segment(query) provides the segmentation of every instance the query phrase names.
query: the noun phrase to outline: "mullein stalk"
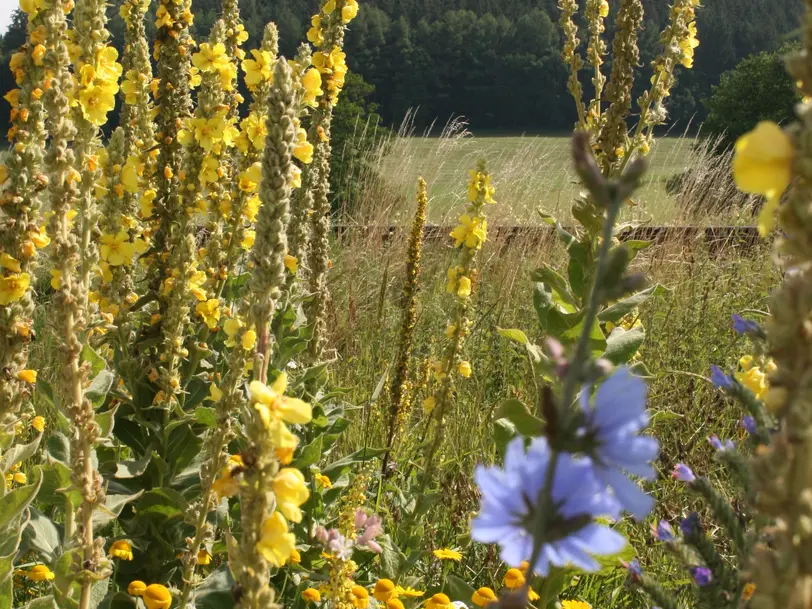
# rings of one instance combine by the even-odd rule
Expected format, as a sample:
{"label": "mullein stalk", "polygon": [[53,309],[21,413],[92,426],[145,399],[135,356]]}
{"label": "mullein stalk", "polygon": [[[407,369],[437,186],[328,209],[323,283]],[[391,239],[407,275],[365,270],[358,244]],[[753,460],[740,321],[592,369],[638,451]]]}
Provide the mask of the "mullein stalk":
{"label": "mullein stalk", "polygon": [[602,72],[601,67],[604,63],[603,58],[607,52],[606,43],[602,40],[602,35],[605,31],[604,19],[608,16],[609,8],[607,0],[587,0],[585,11],[590,38],[587,53],[588,64],[593,68],[593,76],[592,81],[594,93],[587,112],[587,125],[593,133],[600,129],[600,122],[602,111],[601,101],[603,89],[607,79]]}
{"label": "mullein stalk", "polygon": [[[313,177],[309,165],[302,174],[302,185],[296,192],[292,201],[290,221],[288,227],[289,254],[299,263],[297,272],[291,274],[288,282],[290,287],[300,278],[304,279],[306,270],[306,257],[310,236],[310,219],[313,209],[313,195],[309,180]],[[297,116],[301,119],[306,112],[307,106],[304,100],[305,93],[301,81],[312,60],[312,54],[310,45],[302,43],[299,47],[295,61],[296,69],[296,82],[300,84],[297,96]]]}
{"label": "mullein stalk", "polygon": [[164,411],[167,423],[171,405],[177,402],[177,394],[180,388],[179,368],[186,352],[184,345],[190,326],[190,303],[193,299],[190,280],[195,271],[194,238],[188,229],[189,217],[186,212],[184,188],[185,151],[178,137],[183,127],[183,119],[189,115],[192,107],[190,80],[190,60],[194,42],[189,35],[189,26],[192,18],[190,0],[161,0],[158,10],[158,26],[156,51],[159,80],[160,112],[158,116],[159,134],[159,149],[155,211],[159,221],[159,227],[153,241],[153,250],[158,259],[151,268],[150,286],[157,294],[161,318],[162,341],[158,356],[159,383],[161,388],[155,401]]}
{"label": "mullein stalk", "polygon": [[257,222],[255,243],[250,256],[254,268],[249,284],[253,299],[250,316],[257,333],[258,342],[255,356],[254,369],[255,379],[265,384],[271,351],[271,323],[285,284],[285,257],[287,253],[287,227],[294,168],[293,157],[297,137],[295,124],[294,91],[290,67],[284,59],[279,60],[274,71],[274,81],[268,103],[267,124],[267,135],[260,192],[261,204]]}
{"label": "mullein stalk", "polygon": [[[795,151],[792,166],[792,189],[779,209],[780,231],[776,243],[776,260],[784,271],[782,284],[773,295],[770,304],[771,315],[765,326],[771,355],[777,367],[769,378],[769,406],[781,421],[778,431],[772,434],[771,446],[758,446],[753,463],[757,509],[761,515],[770,518],[772,523],[752,552],[750,571],[757,590],[749,605],[754,609],[800,609],[812,606],[812,410],[810,398],[809,379],[812,368],[812,328],[809,323],[812,312],[812,217],[809,210],[812,197],[812,105],[807,101],[796,106],[799,122],[790,128]],[[807,0],[801,30],[803,38],[801,50],[789,56],[787,63],[789,73],[807,100],[812,94],[812,0]]]}
{"label": "mullein stalk", "polygon": [[422,176],[418,181],[417,206],[409,239],[402,300],[403,314],[398,344],[398,354],[394,377],[390,387],[390,408],[387,438],[387,451],[383,460],[382,471],[385,472],[392,447],[404,428],[409,406],[413,398],[409,376],[416,324],[421,258],[428,204],[427,185]]}
{"label": "mullein stalk", "polygon": [[[250,281],[250,318],[257,329],[258,339],[253,370],[254,380],[265,384],[271,351],[270,338],[270,324],[285,282],[286,226],[293,173],[292,156],[296,141],[294,106],[294,92],[290,68],[286,60],[280,58],[275,67],[273,84],[268,101],[266,150],[263,161],[263,177],[260,192],[262,203],[257,223],[257,237],[250,256],[255,266]],[[267,427],[256,408],[243,408],[243,420],[250,456],[244,482],[240,490],[242,533],[239,548],[233,556],[234,570],[239,588],[239,607],[256,609],[272,606],[275,594],[269,584],[269,564],[258,547],[262,534],[262,529],[272,510],[272,481],[279,467],[276,451]]]}
{"label": "mullein stalk", "polygon": [[578,13],[578,4],[576,0],[559,0],[558,6],[561,14],[559,22],[562,28],[565,38],[561,56],[564,62],[569,68],[567,87],[575,102],[577,111],[578,119],[577,129],[587,131],[586,112],[586,107],[583,100],[583,89],[578,74],[585,64],[578,50],[580,42],[578,36],[578,28],[573,18]]}
{"label": "mullein stalk", "polygon": [[[126,230],[133,241],[149,235],[147,217],[139,218],[139,197],[152,188],[156,151],[144,152],[154,147],[153,107],[150,88],[152,80],[152,68],[146,35],[145,16],[152,0],[126,0],[118,11],[125,25],[125,39],[122,63],[124,78],[120,93],[121,105],[120,125],[113,137],[122,139],[109,147],[106,170],[107,204],[101,219],[102,232],[114,235],[121,230]],[[105,301],[116,304],[114,325],[118,328],[121,344],[127,344],[134,338],[130,307],[137,301],[132,268],[133,260],[128,260],[124,265],[109,267],[109,277],[102,276],[101,296],[103,312]],[[123,167],[133,164],[137,175],[137,188],[125,188],[122,178]]]}
{"label": "mullein stalk", "polygon": [[[329,298],[327,279],[330,251],[329,235],[331,222],[330,190],[331,127],[334,107],[337,102],[346,70],[342,51],[346,26],[343,20],[343,9],[347,0],[329,0],[323,4],[320,14],[324,40],[319,51],[313,57],[314,64],[322,72],[324,93],[312,117],[308,138],[315,148],[307,185],[313,191],[313,212],[311,220],[311,240],[307,260],[310,277],[309,288],[312,298],[307,304],[306,314],[309,322],[313,324],[313,335],[309,345],[309,353],[312,361],[319,361],[326,343],[327,327],[327,309]],[[325,12],[328,6],[334,7],[330,13]]]}
{"label": "mullein stalk", "polygon": [[[98,111],[97,106],[106,101],[114,102],[122,67],[115,60],[117,53],[108,43],[111,34],[107,31],[106,0],[79,0],[76,6],[73,22],[75,30],[76,45],[79,51],[75,69],[79,78],[78,105],[74,112],[76,131],[74,146],[77,165],[80,169],[81,179],[78,188],[77,221],[80,225],[80,254],[79,281],[81,285],[79,306],[87,310],[91,276],[99,262],[99,250],[94,238],[98,228],[100,215],[95,188],[102,174],[98,154],[101,149],[100,128],[106,121],[106,112]],[[87,73],[88,69],[96,73],[92,77]]]}
{"label": "mullein stalk", "polygon": [[[77,236],[73,232],[68,215],[79,198],[78,183],[83,177],[75,168],[76,159],[71,144],[77,131],[71,118],[71,105],[66,93],[73,88],[67,44],[67,24],[64,4],[55,1],[47,10],[46,68],[52,75],[51,85],[45,97],[45,104],[50,145],[46,160],[50,176],[51,231],[53,236],[52,259],[55,268],[61,271],[61,287],[54,296],[55,335],[61,346],[61,370],[59,387],[62,403],[71,424],[71,453],[72,483],[81,492],[82,500],[78,510],[79,520],[78,538],[74,540],[81,550],[80,571],[75,577],[80,584],[79,609],[88,609],[92,583],[110,572],[103,551],[103,540],[94,541],[92,519],[94,507],[105,499],[102,481],[92,462],[93,448],[99,436],[92,405],[85,397],[83,387],[88,375],[88,366],[81,363],[81,337],[86,321],[86,312],[79,304],[88,300],[80,275],[81,258]],[[66,531],[67,538],[72,531]]]}
{"label": "mullein stalk", "polygon": [[455,266],[449,269],[447,291],[455,297],[446,334],[447,340],[440,360],[434,363],[434,375],[438,385],[429,400],[433,403],[430,409],[434,424],[433,436],[427,446],[423,477],[420,488],[421,493],[425,490],[433,474],[434,462],[443,440],[443,432],[445,419],[452,405],[455,388],[455,379],[458,375],[466,378],[472,374],[470,364],[462,359],[462,349],[472,324],[473,303],[471,299],[477,280],[477,263],[478,253],[486,239],[487,224],[484,211],[486,203],[493,203],[492,195],[494,191],[483,159],[471,173],[468,194],[469,203],[465,214],[461,219],[462,224],[450,234],[460,249]]}
{"label": "mullein stalk", "polygon": [[628,129],[626,120],[632,104],[632,92],[635,70],[639,63],[638,34],[642,23],[644,11],[641,0],[621,0],[616,19],[616,30],[612,46],[612,69],[605,93],[609,106],[606,111],[597,140],[598,152],[598,160],[604,175],[610,176],[623,158],[627,147],[626,140]]}
{"label": "mullein stalk", "polygon": [[[42,192],[49,182],[42,170],[45,136],[45,116],[42,96],[45,79],[43,60],[44,46],[32,41],[32,32],[43,30],[46,13],[40,12],[28,17],[27,29],[28,41],[12,58],[15,78],[18,88],[18,104],[12,109],[11,118],[12,126],[8,134],[11,147],[2,169],[7,170],[7,175],[1,178],[0,204],[7,219],[0,228],[0,252],[8,255],[19,263],[19,270],[7,269],[8,274],[29,282],[37,261],[37,249],[45,243],[31,238],[40,236],[39,222]],[[7,448],[17,431],[19,411],[30,393],[29,385],[19,376],[28,365],[28,348],[33,336],[33,322],[34,304],[30,289],[26,289],[19,299],[0,306],[0,370],[5,371],[0,376],[0,454]]]}

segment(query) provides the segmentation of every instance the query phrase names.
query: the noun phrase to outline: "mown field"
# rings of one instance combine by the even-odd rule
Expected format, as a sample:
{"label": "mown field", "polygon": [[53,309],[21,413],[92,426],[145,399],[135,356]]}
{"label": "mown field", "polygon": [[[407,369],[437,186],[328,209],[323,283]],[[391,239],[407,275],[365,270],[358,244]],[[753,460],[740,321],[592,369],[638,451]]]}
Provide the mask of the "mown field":
{"label": "mown field", "polygon": [[[579,190],[571,164],[569,152],[570,140],[567,135],[475,136],[462,129],[452,129],[439,136],[397,138],[391,141],[384,156],[378,163],[383,181],[398,195],[407,200],[419,175],[429,182],[431,197],[429,220],[435,223],[451,223],[464,200],[467,171],[481,158],[486,158],[499,194],[499,206],[492,210],[493,224],[538,224],[538,209],[567,221],[570,203]],[[622,220],[657,224],[684,225],[752,224],[752,214],[748,206],[725,206],[724,201],[734,193],[724,180],[727,176],[726,158],[712,159],[708,153],[713,144],[689,137],[666,137],[658,140],[649,158],[650,166],[643,186],[634,198],[635,205],[624,212]],[[711,190],[724,190],[713,195],[713,207],[720,206],[725,209],[695,208],[696,196],[686,196],[698,186],[707,191],[708,181],[716,182]],[[669,192],[667,182],[686,171],[698,169],[683,189]],[[401,209],[392,214],[399,220]]]}

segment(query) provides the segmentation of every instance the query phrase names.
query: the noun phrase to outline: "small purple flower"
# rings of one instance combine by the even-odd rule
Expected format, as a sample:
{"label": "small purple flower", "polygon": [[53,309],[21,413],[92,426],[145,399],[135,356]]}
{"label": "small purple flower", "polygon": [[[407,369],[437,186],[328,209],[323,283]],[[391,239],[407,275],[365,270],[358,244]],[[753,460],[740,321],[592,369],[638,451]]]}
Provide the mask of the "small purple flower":
{"label": "small purple flower", "polygon": [[691,469],[687,465],[683,464],[677,464],[674,469],[672,474],[672,478],[684,482],[689,483],[695,481],[696,477]]}
{"label": "small purple flower", "polygon": [[733,379],[722,371],[719,367],[712,365],[711,368],[711,383],[718,388],[724,390],[730,390],[734,387]]}
{"label": "small purple flower", "polygon": [[694,512],[690,514],[680,522],[680,527],[682,531],[683,535],[688,536],[692,535],[701,529],[698,513]]}
{"label": "small purple flower", "polygon": [[729,439],[724,441],[720,440],[718,436],[712,434],[708,439],[708,440],[712,447],[718,452],[731,451],[735,450],[735,444]]}
{"label": "small purple flower", "polygon": [[757,431],[757,426],[754,418],[749,415],[745,415],[741,421],[741,427],[751,435],[756,435]]}
{"label": "small purple flower", "polygon": [[380,515],[375,514],[368,516],[363,510],[359,509],[356,513],[355,523],[356,527],[357,537],[355,542],[357,546],[366,548],[376,553],[380,553],[382,550],[381,546],[374,539],[383,532]]}
{"label": "small purple flower", "polygon": [[710,569],[706,567],[695,566],[690,568],[690,572],[697,585],[701,587],[708,586],[706,585],[710,584],[713,578],[712,573]]}
{"label": "small purple flower", "polygon": [[642,576],[642,569],[639,563],[638,559],[634,558],[631,562],[628,562],[621,560],[621,565],[628,571],[631,578],[636,581],[639,581]]}
{"label": "small purple flower", "polygon": [[660,520],[656,527],[652,525],[652,535],[658,540],[664,542],[670,542],[675,540],[674,530],[668,522],[664,520]]}
{"label": "small purple flower", "polygon": [[[352,555],[352,550],[353,544],[352,540],[347,539],[341,534],[336,531],[328,543],[327,546],[336,557],[343,560],[349,560]],[[332,533],[335,530],[331,530]]]}
{"label": "small purple flower", "polygon": [[743,317],[734,314],[732,317],[732,327],[735,332],[741,335],[747,334],[760,335],[762,332],[761,326],[757,323],[751,320],[744,319]]}

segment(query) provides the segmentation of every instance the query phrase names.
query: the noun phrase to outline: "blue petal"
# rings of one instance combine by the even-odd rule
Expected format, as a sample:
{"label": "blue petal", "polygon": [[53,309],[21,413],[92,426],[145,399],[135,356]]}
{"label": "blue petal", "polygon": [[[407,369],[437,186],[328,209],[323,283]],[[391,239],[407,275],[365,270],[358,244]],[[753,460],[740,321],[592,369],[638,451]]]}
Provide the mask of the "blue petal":
{"label": "blue petal", "polygon": [[576,532],[572,537],[572,541],[577,544],[584,550],[596,555],[611,556],[619,553],[627,547],[628,541],[626,537],[610,528],[596,523],[592,523]]}
{"label": "blue petal", "polygon": [[480,515],[471,520],[471,537],[476,541],[482,543],[495,543],[500,542],[512,535],[515,534],[517,527],[504,521],[499,521],[497,518]]}
{"label": "blue petal", "polygon": [[558,563],[558,566],[564,567],[571,564],[585,571],[596,571],[600,569],[600,564],[594,559],[586,553],[573,536],[562,540],[556,543],[562,562]]}
{"label": "blue petal", "polygon": [[512,567],[519,567],[522,561],[527,560],[531,556],[533,541],[532,536],[526,531],[517,529],[512,536],[503,538],[500,542],[501,550],[500,556],[505,563]]}
{"label": "blue petal", "polygon": [[597,474],[613,491],[618,500],[628,512],[632,514],[637,520],[643,520],[652,510],[654,503],[654,499],[642,491],[637,484],[629,479],[620,471],[607,468],[597,468]]}
{"label": "blue petal", "polygon": [[621,367],[599,387],[594,400],[594,423],[600,430],[607,430],[622,425],[643,413],[646,408],[647,387],[644,381],[632,375],[627,368]]}
{"label": "blue petal", "polygon": [[634,436],[617,439],[622,440],[598,447],[598,455],[603,465],[615,465],[623,468],[636,475],[649,478],[655,473],[649,463],[659,456],[659,442],[654,438],[647,436]]}

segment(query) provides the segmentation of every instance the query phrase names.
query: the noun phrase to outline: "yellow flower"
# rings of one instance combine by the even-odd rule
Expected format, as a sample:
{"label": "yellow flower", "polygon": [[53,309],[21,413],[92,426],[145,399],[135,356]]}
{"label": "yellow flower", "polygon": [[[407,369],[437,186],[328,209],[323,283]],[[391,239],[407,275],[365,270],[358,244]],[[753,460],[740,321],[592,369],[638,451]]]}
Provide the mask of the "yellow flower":
{"label": "yellow flower", "polygon": [[436,406],[436,399],[434,396],[430,396],[423,401],[422,406],[424,414],[428,415],[432,413]]}
{"label": "yellow flower", "polygon": [[167,588],[160,584],[152,584],[147,586],[143,592],[142,597],[147,609],[169,609],[172,602],[172,598],[171,594]]}
{"label": "yellow flower", "polygon": [[503,580],[503,585],[512,590],[523,587],[525,583],[525,576],[519,569],[511,568],[506,573]]}
{"label": "yellow flower", "polygon": [[426,609],[454,609],[449,597],[446,594],[442,593],[437,593],[427,600],[425,605]]}
{"label": "yellow flower", "polygon": [[51,571],[47,565],[36,565],[27,571],[21,571],[20,573],[29,579],[36,581],[50,581],[55,578],[55,574]]}
{"label": "yellow flower", "polygon": [[534,602],[540,599],[540,596],[534,591],[532,587],[528,586],[528,600],[532,602]]}
{"label": "yellow flower", "polygon": [[8,179],[9,175],[8,169],[6,165],[2,163],[0,163],[0,185],[4,184]]}
{"label": "yellow flower", "polygon": [[129,242],[129,234],[125,231],[119,231],[116,235],[108,234],[103,234],[100,239],[101,243],[100,252],[101,258],[111,266],[116,266],[129,265],[135,253],[135,245]]}
{"label": "yellow flower", "polygon": [[213,382],[210,386],[210,392],[209,396],[204,399],[207,401],[211,401],[217,403],[222,399],[223,395],[222,391],[216,386]]}
{"label": "yellow flower", "polygon": [[751,599],[754,594],[756,590],[756,585],[752,583],[747,583],[744,587],[742,593],[742,600],[747,601]]}
{"label": "yellow flower", "polygon": [[195,138],[202,148],[208,152],[212,151],[224,138],[226,126],[225,117],[219,114],[214,117],[208,119],[201,117],[192,119],[189,126],[194,133]]}
{"label": "yellow flower", "polygon": [[325,475],[319,473],[314,475],[315,479],[320,486],[327,489],[332,488],[332,483],[330,479]]}
{"label": "yellow flower", "polygon": [[107,121],[107,114],[115,108],[115,89],[107,86],[92,85],[80,90],[78,97],[79,105],[85,119],[97,126],[103,126]]}
{"label": "yellow flower", "polygon": [[303,128],[299,128],[297,132],[298,141],[293,153],[296,158],[304,164],[312,164],[314,148],[312,144],[307,141],[307,136],[306,132]]}
{"label": "yellow flower", "polygon": [[204,302],[201,302],[196,305],[195,311],[202,317],[204,322],[211,331],[216,327],[221,315],[219,307],[219,299],[210,299]]}
{"label": "yellow flower", "polygon": [[294,165],[291,169],[292,171],[291,188],[296,189],[301,188],[302,184],[302,180],[301,178],[302,172],[300,168]]}
{"label": "yellow flower", "polygon": [[305,424],[312,419],[312,406],[299,399],[291,398],[284,395],[287,385],[287,375],[282,372],[270,388],[259,381],[254,381],[249,385],[253,405],[271,436],[273,442],[277,448],[295,448],[297,442],[295,437],[283,423]]}
{"label": "yellow flower", "polygon": [[138,155],[130,155],[127,160],[121,171],[121,183],[129,193],[134,194],[139,191],[139,174],[143,172],[143,167],[138,168],[141,164]]}
{"label": "yellow flower", "polygon": [[4,306],[17,301],[23,297],[30,286],[30,275],[27,273],[20,273],[18,274],[11,274],[4,277],[0,277],[0,305]]}
{"label": "yellow flower", "polygon": [[384,602],[395,596],[395,584],[389,579],[381,579],[374,585],[373,594],[374,598],[379,601]]}
{"label": "yellow flower", "polygon": [[294,549],[291,553],[289,560],[292,564],[299,564],[301,561],[301,556],[300,552],[296,549]]}
{"label": "yellow flower", "polygon": [[314,588],[308,588],[302,592],[302,599],[307,602],[317,603],[321,601],[321,596],[318,590]]}
{"label": "yellow flower", "polygon": [[302,84],[304,91],[304,103],[312,107],[317,107],[317,98],[325,94],[321,87],[322,83],[322,76],[318,69],[314,67],[307,70],[302,78]]}
{"label": "yellow flower", "polygon": [[733,164],[733,175],[738,188],[745,192],[764,196],[768,199],[759,218],[759,230],[762,235],[769,233],[773,225],[773,213],[779,204],[781,196],[790,183],[794,150],[792,141],[777,124],[768,121],[760,122],[754,130],[740,137],[736,143]]}
{"label": "yellow flower", "polygon": [[401,587],[399,584],[395,589],[396,596],[401,597],[414,598],[421,597],[426,593],[423,591],[419,591],[413,588],[409,587]]}
{"label": "yellow flower", "polygon": [[262,150],[264,147],[265,139],[267,135],[267,127],[266,122],[263,117],[251,112],[247,117],[240,122],[240,127],[243,132],[256,150]]}
{"label": "yellow flower", "polygon": [[140,214],[142,218],[146,219],[152,216],[154,208],[154,201],[157,195],[156,191],[152,189],[148,189],[143,192],[140,198],[139,202]]}
{"label": "yellow flower", "polygon": [[468,197],[469,201],[474,202],[482,193],[485,203],[494,204],[495,202],[492,197],[495,192],[495,189],[491,182],[491,175],[484,176],[475,170],[470,170],[470,180],[468,186]]}
{"label": "yellow flower", "polygon": [[244,350],[249,351],[253,349],[256,344],[256,340],[257,336],[255,330],[247,330],[242,336],[240,341],[241,345]]}
{"label": "yellow flower", "polygon": [[454,294],[458,289],[458,278],[460,274],[464,272],[463,268],[459,266],[455,266],[448,269],[447,276],[448,279],[446,287],[446,292]]}
{"label": "yellow flower", "polygon": [[36,227],[30,231],[29,231],[28,235],[31,240],[38,249],[42,249],[46,247],[50,244],[50,239],[47,235],[45,229],[42,227]]}
{"label": "yellow flower", "polygon": [[479,607],[483,607],[497,600],[497,597],[495,593],[491,588],[486,587],[482,587],[477,589],[472,596],[472,602]]}
{"label": "yellow flower", "polygon": [[405,609],[403,603],[398,599],[393,597],[386,601],[386,605],[387,609]]}
{"label": "yellow flower", "polygon": [[16,273],[19,273],[21,270],[20,262],[8,254],[4,252],[0,254],[0,267],[4,268]]}
{"label": "yellow flower", "polygon": [[562,603],[562,609],[592,609],[590,604],[582,601],[572,600],[563,600]]}
{"label": "yellow flower", "polygon": [[199,52],[192,55],[192,64],[202,72],[219,72],[227,66],[228,60],[225,47],[223,43],[219,43],[212,45],[209,43],[201,43],[199,47]]}
{"label": "yellow flower", "polygon": [[212,560],[212,555],[205,549],[201,549],[198,553],[198,564],[205,566],[211,564]]}
{"label": "yellow flower", "polygon": [[487,222],[484,218],[474,217],[467,214],[460,217],[460,225],[455,228],[449,235],[456,240],[455,246],[460,248],[463,244],[470,249],[480,249],[486,240],[487,234]]}
{"label": "yellow flower", "polygon": [[603,18],[604,18],[608,17],[610,8],[607,0],[601,0],[600,6],[599,9],[599,15]]}
{"label": "yellow flower", "polygon": [[109,550],[110,556],[124,560],[131,561],[133,560],[132,546],[127,540],[118,540],[112,544]]}
{"label": "yellow flower", "polygon": [[457,368],[460,375],[461,375],[465,378],[470,378],[472,373],[472,369],[471,364],[467,361],[463,361],[458,364]]}
{"label": "yellow flower", "polygon": [[20,370],[17,374],[17,378],[25,383],[32,385],[37,382],[37,370]]}
{"label": "yellow flower", "polygon": [[273,481],[273,489],[277,502],[277,508],[289,521],[299,523],[302,519],[302,514],[300,506],[305,503],[310,495],[308,488],[303,475],[299,470],[292,468],[282,468],[275,477]]}
{"label": "yellow flower", "polygon": [[295,538],[293,534],[288,532],[288,526],[287,522],[280,512],[275,512],[263,523],[260,541],[259,539],[255,547],[272,566],[279,567],[283,566],[289,559],[292,552],[295,548]]}
{"label": "yellow flower", "polygon": [[314,44],[316,47],[320,47],[324,43],[323,32],[321,26],[321,17],[317,14],[312,17],[311,21],[312,27],[308,30],[307,35],[308,41]]}
{"label": "yellow flower", "polygon": [[242,468],[238,464],[235,468],[233,463],[223,468],[218,478],[212,485],[212,491],[221,499],[225,497],[231,497],[237,494],[239,490],[239,483],[236,478],[237,474]]}
{"label": "yellow flower", "polygon": [[38,12],[46,8],[46,0],[20,0],[20,9],[28,15],[30,20],[37,16]]}
{"label": "yellow flower", "polygon": [[129,595],[136,596],[142,596],[145,591],[147,586],[143,581],[139,580],[133,580],[128,586],[127,591]]}
{"label": "yellow flower", "polygon": [[353,604],[356,609],[367,609],[369,602],[369,593],[365,588],[359,585],[356,585],[351,588],[350,596]]}
{"label": "yellow flower", "polygon": [[37,431],[41,433],[44,431],[46,423],[45,418],[41,416],[35,416],[30,425]]}
{"label": "yellow flower", "polygon": [[272,70],[273,58],[269,52],[260,50],[251,50],[251,55],[255,58],[243,60],[241,65],[245,73],[245,81],[249,89],[253,89],[263,82],[272,82],[273,74]]}
{"label": "yellow flower", "polygon": [[471,294],[471,280],[466,276],[460,276],[458,282],[457,295],[461,298],[468,298]]}
{"label": "yellow flower", "polygon": [[240,243],[240,247],[244,250],[249,251],[253,246],[255,241],[256,235],[256,230],[246,230],[243,238]]}
{"label": "yellow flower", "polygon": [[456,551],[446,548],[439,549],[432,551],[435,557],[441,560],[451,560],[459,562],[462,558],[462,554]]}
{"label": "yellow flower", "polygon": [[139,89],[140,83],[139,73],[136,70],[132,69],[126,72],[125,79],[121,84],[121,91],[125,96],[125,103],[129,105],[135,105],[137,102],[137,94]]}
{"label": "yellow flower", "polygon": [[297,258],[291,255],[285,255],[284,262],[286,269],[290,272],[294,274],[297,272],[298,262]]}
{"label": "yellow flower", "polygon": [[357,0],[346,0],[344,5],[342,9],[342,22],[346,24],[353,20],[357,15],[359,8]]}
{"label": "yellow flower", "polygon": [[240,175],[239,188],[246,192],[255,192],[262,177],[262,165],[258,162],[239,174]]}

